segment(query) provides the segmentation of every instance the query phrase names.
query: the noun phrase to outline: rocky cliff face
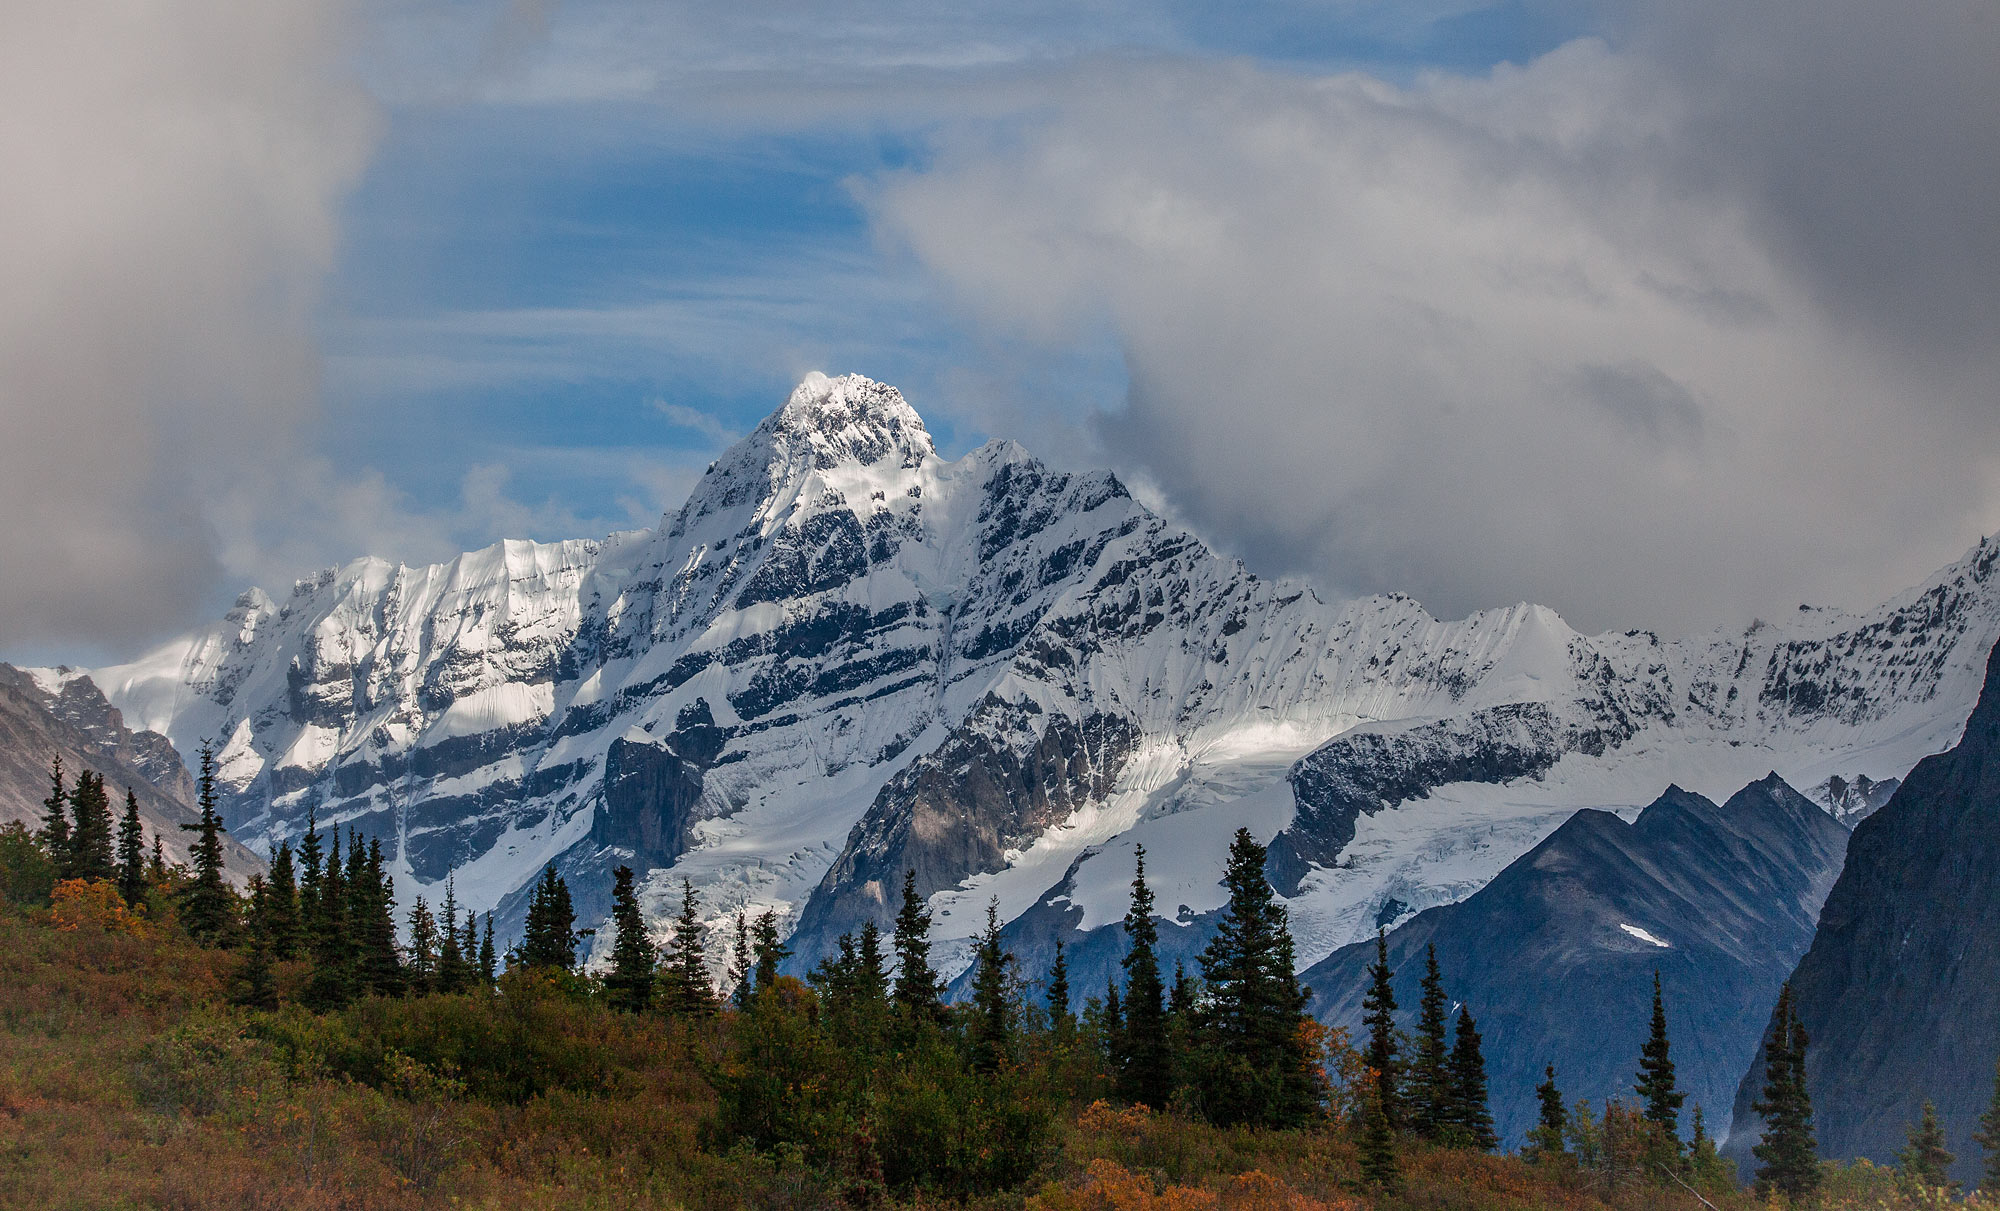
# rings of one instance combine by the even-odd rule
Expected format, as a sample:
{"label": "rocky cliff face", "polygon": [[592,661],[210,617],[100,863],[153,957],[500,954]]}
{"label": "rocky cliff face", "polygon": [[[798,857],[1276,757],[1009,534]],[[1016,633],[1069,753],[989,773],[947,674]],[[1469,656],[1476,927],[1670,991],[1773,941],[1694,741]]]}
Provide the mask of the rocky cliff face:
{"label": "rocky cliff face", "polygon": [[[718,917],[742,907],[779,912],[805,961],[868,915],[885,920],[905,868],[937,906],[942,955],[975,930],[992,895],[1010,920],[1057,896],[1079,934],[1120,917],[1131,843],[1146,840],[1162,879],[1161,899],[1190,924],[1222,902],[1216,882],[1229,831],[1247,821],[1273,848],[1308,962],[1398,916],[1466,896],[1581,806],[1646,802],[1672,779],[1720,795],[1773,767],[1796,782],[1893,777],[1956,738],[1978,678],[1966,650],[2000,633],[1993,547],[1864,616],[1806,611],[1794,622],[1670,643],[1642,633],[1583,638],[1545,608],[1522,605],[1443,623],[1403,596],[1326,605],[1301,584],[1261,580],[1143,508],[1110,473],[1061,473],[1002,440],[948,462],[895,389],[860,378],[813,378],[709,469],[684,506],[653,530],[553,545],[510,541],[425,569],[362,560],[297,584],[282,602],[252,590],[217,624],[93,679],[132,721],[187,743],[220,737],[234,830],[257,846],[297,835],[309,814],[381,837],[407,898],[454,875],[461,903],[507,912],[544,863],[557,862],[594,887],[618,861],[651,873],[644,895],[659,910],[685,875]],[[578,889],[587,920],[600,890]]]}
{"label": "rocky cliff face", "polygon": [[[1969,1139],[1991,1094],[1996,1055],[2000,1053],[2000,832],[2000,651],[1988,663],[1983,691],[1957,747],[1920,762],[1885,805],[1856,826],[1840,878],[1828,897],[1815,939],[1791,978],[1802,1021],[1810,1034],[1806,1073],[1823,1156],[1891,1161],[1926,1099],[1935,1101],[1963,1181],[1976,1178],[1979,1152]],[[1762,1125],[1749,1106],[1761,1092],[1762,1064],[1747,1065],[1738,1095],[1730,1151],[1746,1164]]]}
{"label": "rocky cliff face", "polygon": [[[103,775],[116,812],[122,812],[127,789],[138,799],[146,845],[157,835],[171,860],[186,863],[192,836],[180,827],[198,820],[193,778],[173,745],[158,733],[133,732],[87,676],[71,670],[27,672],[0,663],[0,822],[20,821],[31,829],[39,828],[49,790],[51,761],[60,756],[70,785],[83,768]],[[240,880],[264,866],[259,858],[232,839],[225,842],[225,869]]]}
{"label": "rocky cliff face", "polygon": [[[1517,1146],[1536,1119],[1532,1089],[1550,1061],[1559,1068],[1559,1085],[1570,1099],[1629,1098],[1649,1023],[1653,972],[1661,976],[1679,1085],[1689,1096],[1683,1128],[1691,1126],[1694,1105],[1706,1106],[1711,1122],[1724,1121],[1746,1058],[1755,1051],[1777,989],[1809,942],[1821,903],[1838,873],[1848,832],[1773,774],[1718,805],[1699,795],[1672,787],[1629,823],[1611,811],[1581,810],[1472,897],[1416,915],[1387,935],[1399,1003],[1413,1023],[1426,944],[1435,945],[1449,996],[1472,1009],[1484,1037],[1496,1124],[1504,1140]],[[1305,972],[1317,1016],[1358,1032],[1373,940],[1343,948]]]}

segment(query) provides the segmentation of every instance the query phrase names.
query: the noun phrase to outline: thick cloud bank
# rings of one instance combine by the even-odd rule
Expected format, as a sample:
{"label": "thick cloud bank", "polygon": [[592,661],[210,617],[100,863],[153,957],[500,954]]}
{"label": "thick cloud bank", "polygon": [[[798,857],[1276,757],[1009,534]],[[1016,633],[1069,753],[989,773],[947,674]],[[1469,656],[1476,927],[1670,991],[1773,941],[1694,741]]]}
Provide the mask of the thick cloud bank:
{"label": "thick cloud bank", "polygon": [[1916,579],[2000,522],[1996,501],[2000,288],[1996,24],[1967,5],[1886,16],[1814,10],[1816,34],[1723,10],[1567,45],[1524,67],[1394,85],[1361,74],[1309,79],[1241,66],[1098,66],[1076,78],[1024,134],[944,137],[933,166],[872,184],[865,196],[881,228],[952,286],[975,323],[1055,346],[1108,325],[1124,348],[1131,396],[1100,428],[1115,460],[1156,483],[1196,527],[1266,570],[1301,570],[1339,591],[1407,590],[1445,614],[1529,598],[1558,606],[1584,625],[1686,627],[1817,601],[1858,602]]}
{"label": "thick cloud bank", "polygon": [[334,254],[337,203],[364,166],[375,116],[344,66],[344,17],[338,0],[134,0],[109,4],[12,0],[0,23],[0,433],[0,646],[92,641],[115,646],[183,621],[213,587],[223,555],[209,503],[231,490],[256,492],[260,509],[283,497],[289,444],[312,399],[316,366],[309,325],[318,285]]}

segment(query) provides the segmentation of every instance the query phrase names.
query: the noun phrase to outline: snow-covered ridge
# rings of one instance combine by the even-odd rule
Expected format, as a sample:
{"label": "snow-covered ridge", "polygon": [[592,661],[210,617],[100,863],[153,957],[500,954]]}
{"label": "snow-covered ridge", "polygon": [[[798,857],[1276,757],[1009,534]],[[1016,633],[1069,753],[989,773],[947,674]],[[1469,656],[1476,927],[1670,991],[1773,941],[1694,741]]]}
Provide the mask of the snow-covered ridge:
{"label": "snow-covered ridge", "polygon": [[[1671,779],[1716,794],[1775,768],[1799,786],[1893,777],[1956,736],[1977,690],[1976,665],[2000,628],[1989,543],[1921,587],[1861,616],[1811,612],[1779,625],[1667,643],[1645,633],[1582,638],[1550,610],[1524,604],[1443,623],[1403,596],[1324,604],[1303,584],[1262,580],[1144,509],[1110,473],[1059,474],[1003,440],[947,462],[898,391],[858,376],[815,376],[710,467],[684,504],[653,530],[554,545],[509,541],[422,569],[363,559],[297,584],[282,602],[252,589],[218,622],[93,679],[136,726],[162,731],[186,752],[205,736],[220,741],[233,830],[255,846],[298,835],[308,812],[382,837],[407,898],[455,874],[460,901],[508,912],[544,862],[557,860],[593,889],[619,861],[651,874],[649,895],[690,876],[718,916],[746,904],[782,911],[806,953],[887,906],[885,886],[911,867],[939,905],[941,938],[971,932],[988,895],[1015,914],[1065,880],[1086,923],[1118,916],[1095,899],[1123,891],[1120,856],[1144,839],[1171,906],[1210,909],[1221,822],[1241,818],[1270,838],[1285,829],[1303,958],[1328,952],[1394,899],[1410,909],[1465,894],[1580,805],[1644,804]],[[1312,785],[1347,788],[1321,803]]]}

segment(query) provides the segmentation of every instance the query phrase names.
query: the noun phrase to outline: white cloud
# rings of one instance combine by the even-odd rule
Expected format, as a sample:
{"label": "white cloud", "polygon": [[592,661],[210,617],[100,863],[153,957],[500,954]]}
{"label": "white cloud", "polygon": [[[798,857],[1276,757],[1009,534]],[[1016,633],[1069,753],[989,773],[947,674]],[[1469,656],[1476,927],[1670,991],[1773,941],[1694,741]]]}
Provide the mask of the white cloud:
{"label": "white cloud", "polygon": [[375,122],[370,102],[345,76],[346,11],[336,0],[211,0],[93,5],[56,0],[19,0],[0,8],[0,312],[0,568],[0,645],[129,641],[188,617],[211,588],[219,560],[203,499],[244,467],[287,458],[296,428],[311,411],[317,365],[308,331],[319,284],[335,253],[338,202],[365,166]]}
{"label": "white cloud", "polygon": [[1814,601],[1858,602],[1892,590],[1955,556],[2000,517],[1992,491],[2000,414],[1973,408],[1875,334],[1855,330],[1842,303],[1782,239],[1739,173],[1697,142],[1711,114],[1686,65],[1585,41],[1477,79],[1433,74],[1402,87],[1360,74],[1314,79],[1238,66],[1096,65],[1049,98],[1047,118],[1003,137],[959,130],[941,134],[936,164],[876,182],[864,195],[880,227],[946,283],[973,324],[1058,350],[1107,327],[1125,352],[1130,398],[1098,423],[1111,456],[1157,483],[1199,529],[1268,570],[1305,571],[1337,591],[1408,590],[1442,612],[1543,599],[1588,626],[1686,627]]}

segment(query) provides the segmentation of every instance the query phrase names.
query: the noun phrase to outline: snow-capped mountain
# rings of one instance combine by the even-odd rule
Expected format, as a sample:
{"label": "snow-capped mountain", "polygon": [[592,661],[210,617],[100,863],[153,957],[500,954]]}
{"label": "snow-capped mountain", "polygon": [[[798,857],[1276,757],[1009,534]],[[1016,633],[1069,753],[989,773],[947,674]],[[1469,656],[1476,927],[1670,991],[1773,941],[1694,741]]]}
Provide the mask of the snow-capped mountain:
{"label": "snow-capped mountain", "polygon": [[1260,579],[1141,506],[1110,473],[1058,473],[1002,440],[948,462],[895,389],[861,378],[810,376],[781,408],[710,467],[683,507],[654,530],[551,545],[510,541],[424,569],[364,559],[297,584],[283,603],[252,590],[220,622],[93,679],[136,727],[162,731],[186,752],[204,735],[219,739],[234,832],[257,847],[298,835],[309,814],[382,837],[406,899],[455,877],[460,902],[507,911],[546,861],[574,870],[586,921],[618,861],[640,868],[654,904],[690,877],[717,918],[744,906],[783,913],[803,963],[866,916],[887,920],[903,870],[915,870],[946,942],[973,933],[991,896],[1010,920],[1037,904],[1083,932],[1122,916],[1132,843],[1146,843],[1160,903],[1188,920],[1222,903],[1216,881],[1227,836],[1241,823],[1274,843],[1273,873],[1289,897],[1305,963],[1399,915],[1466,896],[1582,806],[1642,806],[1672,781],[1718,798],[1773,768],[1799,787],[1893,778],[1958,738],[2000,621],[1993,543],[1883,607],[1860,616],[1809,610],[1786,623],[1668,643],[1644,632],[1583,638],[1545,608],[1522,605],[1443,623],[1400,595],[1329,605],[1300,583]]}

